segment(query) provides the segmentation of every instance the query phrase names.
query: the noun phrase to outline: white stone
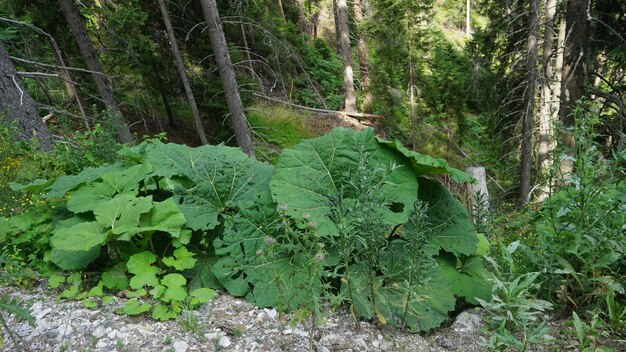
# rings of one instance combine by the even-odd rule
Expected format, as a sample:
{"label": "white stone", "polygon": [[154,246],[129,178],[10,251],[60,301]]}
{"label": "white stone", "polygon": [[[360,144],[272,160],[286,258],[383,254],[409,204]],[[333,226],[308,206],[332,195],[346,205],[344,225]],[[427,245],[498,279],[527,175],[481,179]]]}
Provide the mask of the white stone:
{"label": "white stone", "polygon": [[109,345],[104,341],[99,341],[97,342],[95,347],[98,349],[104,349]]}
{"label": "white stone", "polygon": [[274,309],[269,309],[265,308],[264,311],[270,319],[272,319],[276,318],[277,314],[277,311]]}
{"label": "white stone", "polygon": [[74,333],[74,329],[70,324],[64,323],[66,324],[61,324],[58,328],[59,333],[60,331],[60,335],[66,337],[72,335],[73,331]]}
{"label": "white stone", "polygon": [[189,345],[184,341],[182,341],[178,340],[174,342],[173,347],[175,352],[186,352],[189,347]]}
{"label": "white stone", "polygon": [[355,340],[355,344],[359,347],[363,349],[366,349],[367,347],[367,345],[363,338],[358,338],[356,339]]}
{"label": "white stone", "polygon": [[452,326],[452,328],[455,332],[464,333],[469,333],[477,331],[481,325],[481,321],[480,316],[474,313],[469,312],[465,311],[458,315],[455,321]]}
{"label": "white stone", "polygon": [[297,335],[303,337],[307,337],[309,336],[309,332],[308,331],[300,330],[299,329],[294,331],[295,335]]}
{"label": "white stone", "polygon": [[100,338],[106,334],[105,329],[102,327],[98,327],[92,332],[92,336],[99,339]]}
{"label": "white stone", "polygon": [[208,333],[204,334],[204,337],[208,340],[212,340],[216,339],[219,335],[218,333]]}
{"label": "white stone", "polygon": [[229,347],[232,343],[230,339],[226,336],[222,336],[219,341],[219,345],[224,348],[225,348]]}
{"label": "white stone", "polygon": [[110,339],[115,339],[120,335],[118,331],[117,330],[113,330],[111,331],[107,334],[107,337]]}

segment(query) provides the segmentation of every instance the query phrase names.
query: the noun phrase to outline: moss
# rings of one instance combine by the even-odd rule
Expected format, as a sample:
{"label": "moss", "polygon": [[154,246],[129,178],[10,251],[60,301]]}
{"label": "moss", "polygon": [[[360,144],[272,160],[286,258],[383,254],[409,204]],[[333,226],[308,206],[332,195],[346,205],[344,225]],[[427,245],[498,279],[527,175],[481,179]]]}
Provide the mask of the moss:
{"label": "moss", "polygon": [[304,139],[313,137],[307,127],[306,120],[307,116],[303,113],[281,107],[264,105],[256,105],[247,113],[247,117],[254,134],[257,146],[261,157],[273,161],[280,149],[292,147]]}

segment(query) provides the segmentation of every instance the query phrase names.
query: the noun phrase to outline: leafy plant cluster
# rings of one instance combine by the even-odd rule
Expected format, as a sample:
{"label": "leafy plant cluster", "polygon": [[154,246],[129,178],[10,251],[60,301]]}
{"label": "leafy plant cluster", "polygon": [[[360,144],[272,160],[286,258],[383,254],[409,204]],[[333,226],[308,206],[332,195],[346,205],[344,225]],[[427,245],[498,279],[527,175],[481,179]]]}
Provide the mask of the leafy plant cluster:
{"label": "leafy plant cluster", "polygon": [[[506,267],[505,275],[494,275],[494,301],[480,303],[495,317],[502,317],[506,311],[502,301],[514,299],[517,309],[524,313],[507,326],[496,326],[494,331],[503,333],[499,341],[491,341],[493,345],[521,348],[540,341],[539,337],[545,333],[541,320],[530,321],[526,318],[531,312],[542,313],[536,306],[536,302],[550,301],[560,315],[573,317],[575,336],[581,350],[594,350],[608,341],[623,341],[626,334],[625,256],[626,246],[626,184],[624,180],[624,167],[626,159],[624,153],[605,154],[597,131],[600,122],[595,114],[578,110],[575,114],[576,126],[569,132],[577,142],[575,150],[560,148],[555,154],[557,160],[553,177],[564,181],[553,186],[556,191],[537,209],[515,214],[503,234],[501,228],[494,227],[494,236],[498,237],[498,252],[492,254],[496,274],[500,273],[499,267]],[[571,172],[562,175],[562,165],[571,166]],[[495,287],[509,290],[496,293]]]}
{"label": "leafy plant cluster", "polygon": [[[67,199],[65,207],[52,222],[54,229],[45,259],[64,270],[103,271],[98,283],[86,296],[98,297],[102,290],[122,291],[131,299],[122,310],[129,315],[151,310],[155,319],[167,319],[210,298],[214,288],[223,288],[233,295],[242,296],[255,305],[316,314],[326,305],[347,303],[354,315],[414,331],[425,331],[441,325],[460,297],[472,304],[489,297],[492,288],[483,278],[485,270],[480,256],[488,250],[487,240],[475,232],[464,207],[440,184],[426,175],[448,174],[458,182],[470,181],[470,177],[443,161],[408,150],[400,144],[377,139],[371,130],[359,132],[345,129],[336,129],[323,137],[304,141],[281,154],[275,167],[250,158],[237,149],[220,145],[194,148],[152,140],[121,151],[122,161],[96,168],[87,168],[77,175],[35,181],[26,186],[12,185],[17,189],[44,193],[46,197]],[[156,304],[147,303],[146,297],[156,299]]]}

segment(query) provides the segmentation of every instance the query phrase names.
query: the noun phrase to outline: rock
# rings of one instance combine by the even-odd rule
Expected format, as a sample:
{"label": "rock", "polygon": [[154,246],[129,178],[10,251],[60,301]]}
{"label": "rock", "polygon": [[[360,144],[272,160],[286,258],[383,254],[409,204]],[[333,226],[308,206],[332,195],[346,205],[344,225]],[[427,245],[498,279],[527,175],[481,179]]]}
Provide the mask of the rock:
{"label": "rock", "polygon": [[204,334],[205,339],[207,339],[209,341],[215,340],[219,335],[218,333],[208,333]]}
{"label": "rock", "polygon": [[478,314],[465,311],[458,315],[454,322],[452,326],[452,330],[459,333],[472,333],[478,331],[481,325],[481,319]]}
{"label": "rock", "polygon": [[178,340],[174,342],[173,347],[175,352],[186,352],[189,347],[188,343],[187,342]]}
{"label": "rock", "polygon": [[106,332],[104,328],[102,327],[97,327],[92,333],[92,335],[93,337],[98,339],[105,335]]}
{"label": "rock", "polygon": [[50,330],[45,333],[45,337],[51,339],[57,338],[56,337],[60,334],[58,330],[57,329],[54,329]]}
{"label": "rock", "polygon": [[277,314],[277,311],[274,309],[264,309],[264,311],[270,319],[272,319],[276,318]]}
{"label": "rock", "polygon": [[232,343],[229,337],[225,336],[222,336],[219,341],[218,343],[221,347],[225,348],[229,347]]}
{"label": "rock", "polygon": [[71,336],[74,331],[74,329],[70,324],[64,323],[66,324],[61,324],[58,328],[58,330],[60,333],[62,337],[66,337]]}

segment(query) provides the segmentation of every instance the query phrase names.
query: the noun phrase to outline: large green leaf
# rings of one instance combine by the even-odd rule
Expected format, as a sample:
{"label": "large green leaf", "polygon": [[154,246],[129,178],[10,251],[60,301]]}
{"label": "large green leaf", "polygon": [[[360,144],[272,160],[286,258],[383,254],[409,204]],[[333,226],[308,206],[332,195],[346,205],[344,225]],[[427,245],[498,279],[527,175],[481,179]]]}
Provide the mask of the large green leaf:
{"label": "large green leaf", "polygon": [[68,209],[76,213],[92,211],[102,203],[111,199],[116,195],[125,193],[128,194],[136,195],[140,182],[145,179],[152,169],[149,165],[139,164],[119,170],[111,170],[101,175],[101,180],[84,184],[73,192],[67,204]]}
{"label": "large green leaf", "polygon": [[185,216],[187,222],[187,226],[195,230],[206,230],[215,228],[219,224],[218,216],[239,203],[254,199],[258,194],[267,190],[268,182],[273,170],[272,166],[250,158],[239,149],[221,145],[192,148],[182,145],[155,142],[150,148],[146,148],[146,160],[154,166],[156,175],[174,179],[174,175],[192,181],[193,187],[188,188],[183,181],[173,190],[179,207]]}
{"label": "large green leaf", "polygon": [[448,253],[445,253],[436,258],[443,271],[445,278],[453,293],[464,298],[469,303],[478,305],[479,303],[476,298],[487,300],[491,297],[491,286],[486,279],[487,272],[480,257],[474,256],[461,260]]}
{"label": "large green leaf", "polygon": [[116,235],[121,235],[131,231],[136,232],[136,228],[139,223],[141,214],[149,212],[152,208],[152,197],[137,197],[131,193],[125,193],[116,196],[112,199],[100,203],[93,211],[98,223],[104,227],[110,228],[112,233]]}
{"label": "large green leaf", "polygon": [[185,225],[185,218],[181,211],[177,206],[175,202],[171,197],[161,202],[152,202],[152,207],[150,211],[141,215],[138,227],[130,231],[130,233],[139,233],[159,231],[169,233],[172,237],[177,238],[180,236],[182,227]]}
{"label": "large green leaf", "polygon": [[100,256],[100,246],[96,246],[86,250],[81,250],[77,251],[73,250],[67,250],[52,248],[50,255],[50,260],[59,267],[64,270],[77,270],[86,268],[88,264],[92,262]]}
{"label": "large green leaf", "polygon": [[90,168],[90,167],[83,169],[78,175],[62,176],[58,178],[53,184],[46,189],[47,193],[46,197],[64,197],[66,193],[75,189],[83,184],[91,182],[98,179],[108,172],[122,170],[126,167],[121,163],[105,165],[97,168]]}
{"label": "large green leaf", "polygon": [[409,159],[414,170],[417,176],[435,174],[447,174],[451,176],[453,180],[460,183],[465,182],[473,182],[474,179],[469,175],[462,171],[450,166],[447,161],[412,151],[403,146],[400,141],[388,141],[379,139],[380,143],[385,145],[390,148],[396,150]]}
{"label": "large green leaf", "polygon": [[475,255],[478,251],[479,239],[469,217],[468,213],[465,207],[451,195],[449,191],[437,181],[427,179],[423,177],[419,177],[419,199],[428,204],[427,214],[429,224],[432,230],[429,233],[429,239],[433,245],[437,246],[457,256],[462,255]]}
{"label": "large green leaf", "polygon": [[404,157],[378,143],[372,130],[360,131],[339,128],[324,136],[302,142],[291,149],[284,150],[279,159],[270,186],[274,198],[278,204],[287,206],[287,213],[298,220],[308,217],[318,225],[318,231],[325,234],[337,234],[337,228],[329,216],[332,199],[339,196],[347,198],[360,196],[350,194],[350,186],[362,181],[366,173],[368,186],[377,187],[387,201],[394,206],[382,213],[380,219],[391,227],[406,222],[413,208],[418,185],[414,173],[404,162]]}
{"label": "large green leaf", "polygon": [[213,272],[222,285],[234,296],[245,296],[249,291],[254,279],[247,274],[247,268],[262,265],[268,261],[260,254],[266,254],[268,250],[267,239],[275,236],[272,223],[275,210],[267,206],[272,204],[267,193],[260,201],[258,205],[250,208],[244,208],[240,213],[226,218],[223,238],[219,238],[214,241],[215,252],[218,257],[217,261],[213,266]]}
{"label": "large green leaf", "polygon": [[51,239],[50,241],[53,248],[74,251],[81,251],[90,250],[92,247],[99,246],[105,243],[107,235],[102,226],[96,222],[83,222],[68,228],[63,228],[57,231]]}
{"label": "large green leaf", "polygon": [[[225,229],[223,239],[215,239],[214,244],[216,253],[219,258],[213,267],[213,272],[220,282],[234,296],[245,296],[247,301],[259,307],[277,306],[283,309],[293,310],[311,298],[312,291],[305,288],[309,275],[303,254],[286,254],[275,242],[280,235],[274,205],[271,201],[269,192],[260,197],[256,203],[242,209],[238,214],[228,217],[225,222]],[[321,285],[312,288],[321,291]]]}
{"label": "large green leaf", "polygon": [[53,263],[65,270],[71,270],[82,269],[99,256],[101,245],[105,243],[107,238],[107,233],[99,223],[95,222],[81,222],[69,227],[60,227],[50,240],[52,247],[50,258]]}
{"label": "large green leaf", "polygon": [[110,200],[115,195],[115,189],[109,184],[101,182],[96,182],[92,183],[88,183],[83,185],[71,193],[70,198],[67,203],[67,209],[75,213],[80,213],[92,211],[102,202]]}
{"label": "large green leaf", "polygon": [[456,300],[453,293],[442,278],[443,273],[437,265],[430,268],[424,275],[414,276],[419,273],[410,273],[404,269],[402,274],[389,277],[370,272],[364,263],[352,265],[349,269],[349,275],[347,279],[350,283],[350,288],[345,281],[341,289],[343,294],[349,296],[356,312],[362,317],[368,319],[375,319],[383,325],[387,324],[397,327],[407,327],[413,332],[430,330],[438,326],[448,318],[448,313],[454,308]]}

